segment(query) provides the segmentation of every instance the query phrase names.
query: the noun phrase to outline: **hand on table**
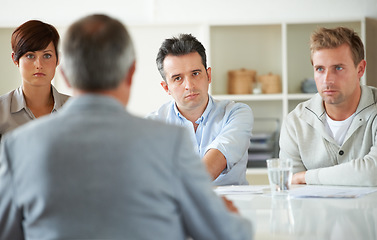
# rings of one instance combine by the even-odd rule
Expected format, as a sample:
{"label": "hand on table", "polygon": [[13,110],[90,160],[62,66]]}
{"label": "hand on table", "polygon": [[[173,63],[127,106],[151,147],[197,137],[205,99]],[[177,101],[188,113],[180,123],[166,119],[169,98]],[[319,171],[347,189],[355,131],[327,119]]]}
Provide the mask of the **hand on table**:
{"label": "hand on table", "polygon": [[222,196],[222,199],[226,206],[228,210],[229,211],[233,213],[239,214],[237,213],[239,213],[237,208],[235,206],[232,201],[228,200],[226,197]]}
{"label": "hand on table", "polygon": [[304,172],[299,172],[294,174],[292,177],[292,184],[306,184],[305,176],[306,172],[307,171],[302,171]]}

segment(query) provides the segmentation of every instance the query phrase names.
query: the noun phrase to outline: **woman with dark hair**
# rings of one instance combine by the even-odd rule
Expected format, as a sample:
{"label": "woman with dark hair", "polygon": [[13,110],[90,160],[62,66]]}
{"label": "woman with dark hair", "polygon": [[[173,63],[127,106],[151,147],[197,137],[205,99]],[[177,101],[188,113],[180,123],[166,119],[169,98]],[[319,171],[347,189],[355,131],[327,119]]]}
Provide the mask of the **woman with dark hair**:
{"label": "woman with dark hair", "polygon": [[12,59],[14,63],[19,69],[22,81],[22,85],[18,88],[0,97],[0,137],[7,132],[34,119],[54,112],[62,106],[69,96],[60,93],[52,86],[51,82],[55,74],[56,68],[59,63],[58,51],[57,49],[60,37],[57,31],[53,26],[37,20],[31,20],[18,27],[13,33],[11,39],[12,51]]}

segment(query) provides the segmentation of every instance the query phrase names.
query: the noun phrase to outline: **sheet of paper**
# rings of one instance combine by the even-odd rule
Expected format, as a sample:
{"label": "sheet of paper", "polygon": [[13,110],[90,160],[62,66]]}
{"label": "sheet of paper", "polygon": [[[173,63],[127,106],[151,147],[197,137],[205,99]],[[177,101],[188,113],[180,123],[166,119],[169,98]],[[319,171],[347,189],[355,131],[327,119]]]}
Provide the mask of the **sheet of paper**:
{"label": "sheet of paper", "polygon": [[239,194],[263,194],[264,191],[263,190],[267,188],[269,188],[269,186],[263,185],[232,185],[230,186],[220,186],[215,188],[214,191],[219,195]]}
{"label": "sheet of paper", "polygon": [[303,198],[355,198],[360,197],[373,192],[377,192],[377,188],[371,187],[357,187],[335,186],[312,185],[306,185],[308,186],[294,188],[289,191],[289,195],[292,197]]}

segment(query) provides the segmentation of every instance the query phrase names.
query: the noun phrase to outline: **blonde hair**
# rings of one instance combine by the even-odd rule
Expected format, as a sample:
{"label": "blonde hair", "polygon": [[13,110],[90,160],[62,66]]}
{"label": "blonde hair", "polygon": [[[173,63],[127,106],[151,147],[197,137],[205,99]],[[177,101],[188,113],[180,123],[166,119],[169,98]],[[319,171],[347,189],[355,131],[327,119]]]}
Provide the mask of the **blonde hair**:
{"label": "blonde hair", "polygon": [[360,38],[357,33],[353,30],[345,27],[339,27],[331,29],[322,27],[320,28],[311,35],[310,40],[311,61],[312,63],[312,57],[313,53],[319,50],[324,49],[331,49],[336,48],[346,43],[350,48],[352,56],[353,61],[356,67],[364,58],[364,46]]}

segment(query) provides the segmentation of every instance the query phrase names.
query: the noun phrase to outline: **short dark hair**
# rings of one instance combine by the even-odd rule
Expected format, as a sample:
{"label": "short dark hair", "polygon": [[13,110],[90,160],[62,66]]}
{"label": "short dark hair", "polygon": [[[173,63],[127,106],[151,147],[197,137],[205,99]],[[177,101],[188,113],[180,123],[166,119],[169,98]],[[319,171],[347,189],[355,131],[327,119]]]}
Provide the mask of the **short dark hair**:
{"label": "short dark hair", "polygon": [[312,34],[310,40],[311,60],[312,62],[312,56],[314,52],[323,49],[330,49],[339,47],[340,45],[347,44],[350,48],[352,56],[353,61],[356,67],[360,62],[360,61],[364,59],[364,46],[361,39],[355,31],[351,29],[344,27],[338,27],[333,29],[325,28],[320,28]]}
{"label": "short dark hair", "polygon": [[14,54],[14,60],[18,62],[21,57],[26,53],[30,51],[37,51],[45,49],[51,42],[53,43],[58,62],[59,59],[58,54],[58,46],[60,38],[59,34],[55,27],[51,25],[38,20],[30,20],[16,28],[12,34],[11,38],[11,42],[12,50]]}
{"label": "short dark hair", "polygon": [[206,56],[205,48],[193,35],[189,34],[181,34],[177,37],[173,37],[169,39],[165,39],[160,48],[157,55],[156,61],[157,67],[163,79],[166,81],[166,77],[164,71],[163,61],[167,55],[179,56],[184,55],[191,53],[196,52],[201,56],[203,66],[207,69]]}

